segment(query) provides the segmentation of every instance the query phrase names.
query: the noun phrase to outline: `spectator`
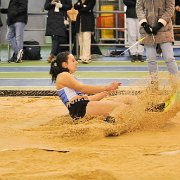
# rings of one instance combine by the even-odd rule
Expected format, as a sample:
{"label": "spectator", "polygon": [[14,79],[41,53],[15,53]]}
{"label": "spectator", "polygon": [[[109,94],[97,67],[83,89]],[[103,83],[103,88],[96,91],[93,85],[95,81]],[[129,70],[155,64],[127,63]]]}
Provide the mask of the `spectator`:
{"label": "spectator", "polygon": [[9,4],[7,9],[1,9],[1,12],[5,14],[7,14],[7,22],[8,28],[7,35],[7,39],[14,51],[13,55],[10,60],[7,61],[10,62],[14,62],[18,63],[22,62],[23,50],[23,44],[24,32],[24,28],[27,23],[28,19],[28,0],[10,0]]}
{"label": "spectator", "polygon": [[153,86],[157,88],[158,86],[158,69],[156,56],[157,54],[156,49],[157,45],[161,48],[163,57],[166,63],[169,72],[173,78],[174,79],[176,79],[178,75],[178,68],[174,57],[172,43],[174,40],[173,28],[171,19],[174,13],[175,5],[175,1],[173,0],[160,0],[156,1],[142,0],[137,0],[136,9],[137,7],[137,15],[139,19],[141,26],[140,31],[141,35],[146,38],[142,42],[145,46],[145,47],[147,55],[148,66],[152,81],[151,82]]}
{"label": "spectator", "polygon": [[175,15],[176,13],[175,23],[176,25],[180,25],[180,0],[175,0],[175,13],[176,11]]}
{"label": "spectator", "polygon": [[[0,13],[0,27],[4,26],[3,25],[1,18],[1,11]],[[1,0],[0,1],[0,9],[1,7]]]}
{"label": "spectator", "polygon": [[[128,40],[129,46],[131,46],[137,42],[140,38],[139,27],[139,23],[136,12],[136,0],[123,0],[123,3],[127,6],[126,15],[126,20],[128,35]],[[137,45],[130,49],[131,61],[132,62],[138,61],[144,62],[143,56],[144,52],[144,48],[139,42]]]}
{"label": "spectator", "polygon": [[48,58],[48,62],[51,63],[51,62],[57,55],[60,51],[60,44],[68,43],[67,42],[67,30],[65,22],[66,24],[67,11],[71,9],[72,7],[72,1],[70,0],[46,0],[45,4],[44,5],[44,9],[48,11],[47,23],[46,27],[46,31],[45,35],[47,36],[51,36],[52,43],[51,52]]}
{"label": "spectator", "polygon": [[96,3],[96,1],[94,0],[78,0],[74,5],[74,9],[78,10],[78,13],[76,21],[76,33],[78,33],[78,37],[80,48],[80,59],[82,62],[87,64],[91,62],[91,34],[94,30],[95,26],[95,22],[94,18],[93,9]]}

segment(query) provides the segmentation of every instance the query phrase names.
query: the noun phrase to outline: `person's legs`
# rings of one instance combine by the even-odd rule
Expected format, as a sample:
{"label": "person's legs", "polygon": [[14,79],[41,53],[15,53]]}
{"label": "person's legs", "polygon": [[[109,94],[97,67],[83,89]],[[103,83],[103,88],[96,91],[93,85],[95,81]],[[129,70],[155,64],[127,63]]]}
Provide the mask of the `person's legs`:
{"label": "person's legs", "polygon": [[160,46],[162,50],[162,54],[164,58],[167,65],[168,70],[170,74],[176,76],[178,73],[178,67],[176,62],[174,56],[173,50],[172,43],[164,43],[160,44]]}
{"label": "person's legs", "polygon": [[25,23],[20,22],[16,22],[18,23],[15,23],[9,26],[8,29],[7,35],[7,39],[9,43],[13,49],[14,51],[13,55],[13,59],[17,62],[20,62],[23,54],[23,43],[24,31]]}
{"label": "person's legs", "polygon": [[85,63],[89,63],[91,58],[91,32],[82,32],[82,61],[85,61]]}
{"label": "person's legs", "polygon": [[18,23],[15,23],[15,31],[16,41],[17,47],[16,51],[18,52],[23,49],[23,45],[24,31],[25,23],[20,22],[16,22]]}
{"label": "person's legs", "polygon": [[13,24],[9,26],[8,27],[6,38],[8,42],[13,49],[14,50],[14,54],[16,57],[17,53],[17,44],[15,34],[15,24]]}
{"label": "person's legs", "polygon": [[51,63],[55,57],[60,51],[60,45],[59,47],[60,37],[59,36],[53,35],[51,36],[52,44],[51,51],[50,55],[49,55],[47,60],[49,64],[50,63]]}
{"label": "person's legs", "polygon": [[156,45],[145,45],[147,59],[148,65],[149,73],[151,76],[152,81],[157,81],[158,79],[158,67],[156,57]]}
{"label": "person's legs", "polygon": [[[126,21],[126,23],[128,31],[128,42],[129,46],[131,46],[136,43],[137,38],[136,33],[136,29],[133,28],[136,28],[136,19],[132,18],[127,18]],[[132,62],[136,61],[137,50],[137,46],[135,46],[130,49],[130,54],[132,57]]]}
{"label": "person's legs", "polygon": [[52,37],[51,35],[52,42],[51,55],[55,56],[59,53],[60,49],[60,45],[59,47],[60,43],[59,45],[60,39],[60,37],[55,35],[53,35]]}
{"label": "person's legs", "polygon": [[79,56],[80,54],[79,59],[82,59],[83,53],[82,54],[83,50],[82,52],[83,48],[82,45],[83,47],[83,41],[82,32],[79,32],[78,34],[78,38],[80,49],[79,54]]}
{"label": "person's legs", "polygon": [[[140,44],[142,43],[138,43],[137,46],[137,51],[138,55],[143,56],[144,54],[144,46]],[[136,21],[136,32],[137,36],[136,34],[137,40],[139,40],[141,38],[139,28],[140,28],[139,25],[139,20],[138,19],[134,20]],[[140,58],[139,60],[141,60]]]}
{"label": "person's legs", "polygon": [[162,50],[162,54],[167,65],[168,70],[171,76],[170,78],[171,78],[172,87],[176,89],[176,88],[180,82],[180,78],[178,74],[178,67],[174,57],[173,46],[172,48],[172,43],[162,43],[164,44],[160,44],[160,46]]}

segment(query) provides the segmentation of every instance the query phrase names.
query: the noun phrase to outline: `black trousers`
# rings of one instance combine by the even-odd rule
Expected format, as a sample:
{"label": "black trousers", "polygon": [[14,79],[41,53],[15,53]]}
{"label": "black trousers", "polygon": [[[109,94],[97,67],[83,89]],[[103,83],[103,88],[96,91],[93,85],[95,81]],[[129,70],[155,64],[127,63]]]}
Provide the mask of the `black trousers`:
{"label": "black trousers", "polygon": [[52,35],[54,36],[51,36],[52,42],[51,54],[55,56],[60,52],[60,41],[61,37],[56,35]]}

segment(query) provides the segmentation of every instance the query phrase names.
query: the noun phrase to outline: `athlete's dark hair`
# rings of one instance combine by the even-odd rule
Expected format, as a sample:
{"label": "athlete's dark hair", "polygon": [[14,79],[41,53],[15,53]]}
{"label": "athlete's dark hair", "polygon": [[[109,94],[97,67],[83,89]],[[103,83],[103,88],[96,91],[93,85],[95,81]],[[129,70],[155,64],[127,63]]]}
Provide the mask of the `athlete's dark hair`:
{"label": "athlete's dark hair", "polygon": [[67,68],[63,68],[62,65],[63,62],[67,62],[68,58],[68,57],[70,54],[70,52],[65,51],[67,52],[62,52],[58,54],[55,60],[51,62],[50,72],[49,73],[52,77],[52,82],[55,82],[58,75],[59,74],[63,72],[69,72],[69,69]]}

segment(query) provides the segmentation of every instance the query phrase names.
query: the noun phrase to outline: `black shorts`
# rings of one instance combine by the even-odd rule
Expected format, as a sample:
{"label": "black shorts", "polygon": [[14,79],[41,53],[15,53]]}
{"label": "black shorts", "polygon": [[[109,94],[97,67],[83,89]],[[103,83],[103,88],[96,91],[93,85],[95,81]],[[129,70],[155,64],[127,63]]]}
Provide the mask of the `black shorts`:
{"label": "black shorts", "polygon": [[68,107],[69,113],[72,118],[76,120],[84,117],[86,113],[86,107],[89,101],[89,100],[82,98],[80,99],[74,100],[73,103],[72,101]]}

